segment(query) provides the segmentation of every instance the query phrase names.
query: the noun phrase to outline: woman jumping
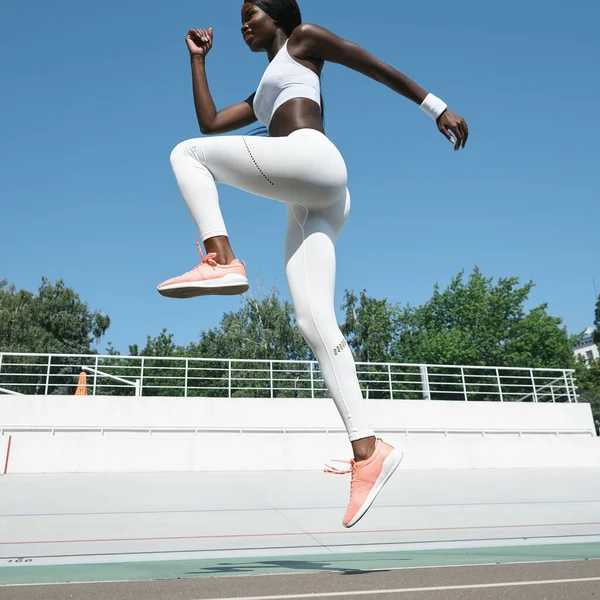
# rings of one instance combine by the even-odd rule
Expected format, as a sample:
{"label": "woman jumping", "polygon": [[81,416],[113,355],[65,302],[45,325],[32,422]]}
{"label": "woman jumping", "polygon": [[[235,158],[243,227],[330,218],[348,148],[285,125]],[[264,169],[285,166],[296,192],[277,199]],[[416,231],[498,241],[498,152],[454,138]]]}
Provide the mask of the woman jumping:
{"label": "woman jumping", "polygon": [[228,184],[249,193],[286,203],[289,211],[285,249],[286,272],[298,327],[317,358],[326,384],[347,429],[354,453],[349,470],[327,469],[334,473],[352,473],[350,500],[342,525],[352,527],[366,512],[402,459],[402,452],[376,438],[368,420],[367,407],[359,385],[353,355],[337,324],[334,303],[336,261],[334,245],[346,222],[350,207],[346,166],[340,152],[324,134],[319,76],[326,61],[341,64],[380,82],[414,102],[435,121],[440,131],[457,149],[465,147],[469,131],[464,119],[446,109],[447,105],[390,66],[382,62],[360,47],[316,25],[302,23],[297,0],[250,0],[242,4],[242,36],[252,52],[266,52],[270,62],[255,93],[246,100],[217,112],[208,85],[204,63],[213,43],[213,29],[191,29],[185,38],[191,57],[194,102],[202,134],[219,134],[260,122],[267,128],[269,136],[232,136],[191,139],[176,146],[171,155],[171,164],[180,190],[205,245],[206,257],[200,250],[201,264],[191,271],[160,284],[157,290],[164,296],[180,298],[217,294],[224,295],[244,293],[249,287],[244,264],[234,257],[220,209],[216,183]]}

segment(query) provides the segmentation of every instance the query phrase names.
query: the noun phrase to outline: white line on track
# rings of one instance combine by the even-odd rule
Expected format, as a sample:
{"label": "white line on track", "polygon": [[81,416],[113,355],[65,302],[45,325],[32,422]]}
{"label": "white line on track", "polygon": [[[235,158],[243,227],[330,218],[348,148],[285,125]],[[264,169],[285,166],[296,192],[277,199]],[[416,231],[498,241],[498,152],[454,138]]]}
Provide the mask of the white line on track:
{"label": "white line on track", "polygon": [[345,597],[390,594],[396,594],[443,591],[494,588],[529,586],[559,584],[588,582],[595,581],[600,581],[600,577],[590,577],[588,578],[560,579],[554,580],[534,581],[512,582],[448,586],[424,587],[377,590],[352,591],[321,593],[299,594],[281,595],[236,597],[203,599],[206,600],[287,600],[317,598],[324,598]]}

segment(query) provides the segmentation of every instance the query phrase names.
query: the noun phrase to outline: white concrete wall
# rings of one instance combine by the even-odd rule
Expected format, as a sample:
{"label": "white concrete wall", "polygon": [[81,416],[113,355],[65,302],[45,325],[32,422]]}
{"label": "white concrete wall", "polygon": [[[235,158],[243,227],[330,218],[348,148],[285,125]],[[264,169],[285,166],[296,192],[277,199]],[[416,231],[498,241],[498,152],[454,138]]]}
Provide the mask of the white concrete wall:
{"label": "white concrete wall", "polygon": [[[257,470],[319,470],[332,459],[350,458],[350,448],[345,434],[231,434],[221,433],[193,435],[177,434],[156,434],[152,436],[137,434],[56,434],[29,434],[13,435],[9,473],[98,472],[248,471]],[[400,434],[387,434],[385,439],[405,452],[403,468],[412,469],[516,468],[575,467],[600,467],[600,445],[594,437],[555,438],[551,436],[467,436],[419,435],[406,437]]]}
{"label": "white concrete wall", "polygon": [[[331,400],[290,400],[76,397],[32,397],[0,397],[0,427],[9,428],[0,439],[4,444],[9,434],[13,435],[9,473],[191,471],[216,470],[319,470],[330,458],[349,458],[350,448],[338,414]],[[417,469],[550,467],[583,467],[600,466],[600,445],[597,438],[581,431],[593,432],[591,409],[588,404],[540,404],[406,401],[370,401],[370,409],[373,425],[386,439],[405,451],[404,468]],[[100,427],[233,427],[247,430],[242,433],[209,432],[185,433],[64,432],[48,433],[11,431],[10,427]],[[310,433],[277,433],[253,432],[248,429],[261,427],[316,428],[322,431]],[[422,429],[440,429],[436,432],[421,432]]]}
{"label": "white concrete wall", "polygon": [[[212,427],[254,428],[258,427],[341,428],[343,424],[332,400],[298,399],[247,399],[144,397],[0,396],[0,426],[87,426]],[[368,405],[374,428],[399,429],[432,428],[459,429],[507,429],[516,431],[526,429],[543,429],[565,431],[576,429],[593,429],[591,410],[588,404],[518,403],[448,401],[405,401],[371,400]]]}

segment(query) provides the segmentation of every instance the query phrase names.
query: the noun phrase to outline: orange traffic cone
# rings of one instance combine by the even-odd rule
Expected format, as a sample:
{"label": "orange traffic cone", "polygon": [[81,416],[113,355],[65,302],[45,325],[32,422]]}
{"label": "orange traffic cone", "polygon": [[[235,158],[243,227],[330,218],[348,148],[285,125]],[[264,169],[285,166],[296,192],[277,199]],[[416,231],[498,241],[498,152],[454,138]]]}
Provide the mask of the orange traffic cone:
{"label": "orange traffic cone", "polygon": [[77,396],[86,396],[87,394],[86,376],[86,372],[85,371],[81,371],[79,377],[77,388],[75,392],[76,397]]}

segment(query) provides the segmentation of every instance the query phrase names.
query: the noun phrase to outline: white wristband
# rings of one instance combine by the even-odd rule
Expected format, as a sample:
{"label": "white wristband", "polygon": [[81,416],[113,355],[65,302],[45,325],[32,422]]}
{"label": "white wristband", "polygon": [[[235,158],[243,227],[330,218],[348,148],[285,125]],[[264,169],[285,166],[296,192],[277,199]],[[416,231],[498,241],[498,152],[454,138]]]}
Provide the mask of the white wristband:
{"label": "white wristband", "polygon": [[433,94],[429,93],[424,100],[420,107],[426,114],[435,120],[447,109],[447,105],[440,99]]}

